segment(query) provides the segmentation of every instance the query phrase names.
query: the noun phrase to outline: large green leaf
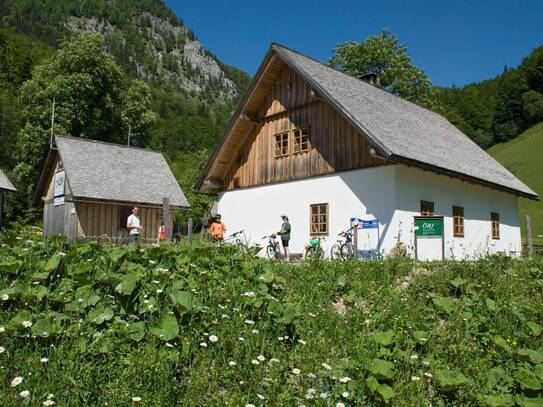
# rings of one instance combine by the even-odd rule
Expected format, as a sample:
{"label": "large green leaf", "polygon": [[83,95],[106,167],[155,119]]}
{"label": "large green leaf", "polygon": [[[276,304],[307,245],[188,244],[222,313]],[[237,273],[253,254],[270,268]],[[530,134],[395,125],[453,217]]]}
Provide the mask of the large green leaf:
{"label": "large green leaf", "polygon": [[377,395],[385,404],[388,404],[390,400],[394,397],[394,390],[389,386],[385,384],[380,384],[374,377],[370,377],[365,381],[369,389],[372,393]]}
{"label": "large green leaf", "polygon": [[429,333],[425,331],[415,331],[414,333],[413,331],[413,336],[418,343],[422,344],[426,344],[428,340],[429,337]]}
{"label": "large green leaf", "polygon": [[62,257],[57,254],[55,254],[49,259],[45,265],[43,270],[44,272],[49,273],[56,271],[60,264],[61,258]]}
{"label": "large green leaf", "polygon": [[22,265],[22,261],[18,260],[15,257],[9,256],[6,257],[0,260],[0,271],[2,272],[11,273],[15,273],[19,270]]}
{"label": "large green leaf", "polygon": [[522,387],[527,389],[534,390],[541,390],[541,384],[534,373],[526,369],[522,368],[516,372],[515,377]]}
{"label": "large green leaf", "polygon": [[379,344],[383,345],[384,346],[390,346],[393,342],[394,344],[395,334],[393,330],[390,330],[386,331],[377,331],[372,334],[372,339]]}
{"label": "large green leaf", "polygon": [[463,385],[469,383],[469,379],[463,375],[463,373],[456,369],[451,370],[447,369],[437,369],[434,375],[438,383],[443,390],[448,391],[452,391],[457,389]]}
{"label": "large green leaf", "polygon": [[454,309],[454,302],[453,298],[449,297],[434,297],[433,300],[434,304],[439,308],[443,310],[448,313],[452,313]]}
{"label": "large green leaf", "polygon": [[297,308],[293,305],[289,303],[286,307],[285,305],[282,315],[278,318],[275,319],[275,322],[280,323],[278,324],[288,325],[292,323],[300,314],[300,313]]}
{"label": "large green leaf", "polygon": [[530,330],[531,334],[535,336],[539,336],[541,333],[542,329],[540,325],[535,322],[532,321],[528,321],[526,324]]}
{"label": "large green leaf", "polygon": [[521,348],[516,351],[516,352],[519,358],[520,359],[524,361],[529,361],[535,364],[542,363],[543,363],[543,354],[542,356],[540,352],[530,349],[526,348]]}
{"label": "large green leaf", "polygon": [[371,373],[378,379],[383,380],[392,379],[394,375],[394,365],[392,362],[381,359],[375,358],[367,364],[367,370]]}
{"label": "large green leaf", "polygon": [[199,301],[191,292],[187,291],[174,291],[169,295],[173,303],[181,307],[183,311],[196,311],[201,309],[201,305]]}
{"label": "large green leaf", "polygon": [[137,322],[131,323],[128,326],[128,334],[129,338],[137,342],[141,341],[145,336],[145,322],[141,321]]}
{"label": "large green leaf", "polygon": [[514,402],[513,397],[509,394],[502,394],[500,395],[489,395],[484,397],[483,402],[485,406],[490,407],[508,407],[513,406]]}
{"label": "large green leaf", "polygon": [[538,397],[536,398],[531,398],[520,395],[516,395],[516,403],[521,407],[542,407],[543,405],[543,398]]}
{"label": "large green leaf", "polygon": [[43,318],[45,319],[40,319],[35,322],[32,327],[31,330],[34,335],[44,338],[46,338],[56,334],[58,331],[56,325],[51,320]]}
{"label": "large green leaf", "polygon": [[111,320],[115,314],[111,308],[107,307],[102,304],[98,304],[95,308],[90,311],[88,315],[88,319],[92,322],[98,325],[102,324],[103,322]]}
{"label": "large green leaf", "polygon": [[493,340],[496,345],[503,350],[509,353],[512,351],[512,350],[507,341],[501,336],[499,335],[497,335],[493,337]]}
{"label": "large green leaf", "polygon": [[75,293],[75,300],[81,308],[86,308],[90,306],[94,306],[101,298],[96,294],[91,285],[87,285],[78,288]]}
{"label": "large green leaf", "polygon": [[165,314],[160,319],[158,322],[156,322],[150,326],[150,332],[154,335],[165,341],[169,341],[177,337],[179,333],[179,327],[176,319],[173,315]]}
{"label": "large green leaf", "polygon": [[124,275],[120,283],[115,287],[115,291],[123,295],[130,295],[135,289],[140,278],[139,274],[135,273],[130,273],[125,275]]}
{"label": "large green leaf", "polygon": [[486,297],[485,301],[487,308],[491,311],[496,311],[497,307],[496,303],[493,299],[487,298]]}

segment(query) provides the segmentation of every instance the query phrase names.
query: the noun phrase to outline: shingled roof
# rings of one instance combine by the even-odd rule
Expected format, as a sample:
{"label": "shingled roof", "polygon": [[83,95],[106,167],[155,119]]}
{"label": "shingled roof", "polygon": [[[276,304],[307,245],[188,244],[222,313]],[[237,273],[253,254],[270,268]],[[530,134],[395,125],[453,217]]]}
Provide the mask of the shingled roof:
{"label": "shingled roof", "polygon": [[[272,44],[265,60],[276,55],[310,84],[314,90],[344,116],[364,135],[379,154],[390,161],[412,165],[485,185],[530,198],[537,198],[537,194],[518,179],[442,116],[368,83],[343,73],[298,52],[277,44]],[[209,163],[199,182],[199,187],[203,183],[205,172],[209,170]],[[258,74],[263,74],[262,66]],[[228,130],[225,134],[225,140],[228,136]],[[248,96],[254,89],[249,89]],[[247,102],[247,96],[242,103]]]}
{"label": "shingled roof", "polygon": [[0,190],[11,191],[16,191],[16,189],[8,178],[3,172],[0,168]]}
{"label": "shingled roof", "polygon": [[77,200],[94,200],[109,201],[147,205],[161,205],[164,197],[168,197],[172,207],[189,208],[189,204],[163,156],[160,152],[79,138],[57,136],[55,140],[58,153],[66,171],[66,176],[73,198]]}

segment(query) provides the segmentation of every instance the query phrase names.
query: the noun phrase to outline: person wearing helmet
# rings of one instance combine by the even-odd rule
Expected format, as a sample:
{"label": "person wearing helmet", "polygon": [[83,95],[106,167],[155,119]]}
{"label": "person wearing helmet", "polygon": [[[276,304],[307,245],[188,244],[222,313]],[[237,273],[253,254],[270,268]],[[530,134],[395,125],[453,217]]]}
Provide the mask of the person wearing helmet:
{"label": "person wearing helmet", "polygon": [[214,220],[210,227],[210,232],[214,241],[219,242],[223,241],[225,232],[226,232],[226,227],[224,223],[222,223],[220,214],[216,214],[214,218]]}
{"label": "person wearing helmet", "polygon": [[289,222],[289,220],[286,214],[282,214],[281,217],[283,221],[283,223],[281,227],[281,229],[277,234],[282,237],[281,238],[284,254],[286,261],[289,261],[289,243],[291,231],[291,226]]}

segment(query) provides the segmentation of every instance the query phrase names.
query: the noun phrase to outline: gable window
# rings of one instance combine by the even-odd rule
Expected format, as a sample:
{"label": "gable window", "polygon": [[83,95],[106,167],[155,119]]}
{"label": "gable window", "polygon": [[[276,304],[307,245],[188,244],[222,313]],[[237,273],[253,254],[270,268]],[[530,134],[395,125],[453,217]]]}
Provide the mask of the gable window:
{"label": "gable window", "polygon": [[311,149],[310,140],[310,132],[309,128],[302,128],[298,129],[293,129],[293,139],[294,143],[293,146],[294,153],[300,153],[307,152]]}
{"label": "gable window", "polygon": [[328,222],[329,218],[328,205],[327,203],[323,203],[319,204],[314,204],[310,205],[310,235],[328,235]]}
{"label": "gable window", "polygon": [[497,240],[501,239],[500,238],[500,218],[499,213],[491,212],[491,225],[492,239]]}
{"label": "gable window", "polygon": [[453,223],[453,236],[456,237],[464,237],[464,207],[454,206],[452,207]]}
{"label": "gable window", "polygon": [[420,210],[421,216],[434,216],[435,212],[434,211],[434,202],[420,200]]}
{"label": "gable window", "polygon": [[289,138],[289,132],[284,132],[275,135],[275,158],[287,156],[289,152],[289,148],[288,144]]}

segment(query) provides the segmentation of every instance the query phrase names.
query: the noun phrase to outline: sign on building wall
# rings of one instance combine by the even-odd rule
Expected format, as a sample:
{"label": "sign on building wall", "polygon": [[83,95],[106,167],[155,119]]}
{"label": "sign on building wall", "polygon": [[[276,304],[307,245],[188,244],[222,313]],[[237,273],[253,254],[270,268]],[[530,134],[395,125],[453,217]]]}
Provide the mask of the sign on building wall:
{"label": "sign on building wall", "polygon": [[444,260],[444,218],[441,216],[433,216],[429,217],[415,216],[414,221],[415,247],[415,258],[418,260]]}
{"label": "sign on building wall", "polygon": [[54,181],[54,197],[58,197],[64,195],[65,191],[65,171],[60,171],[56,173],[55,172]]}

